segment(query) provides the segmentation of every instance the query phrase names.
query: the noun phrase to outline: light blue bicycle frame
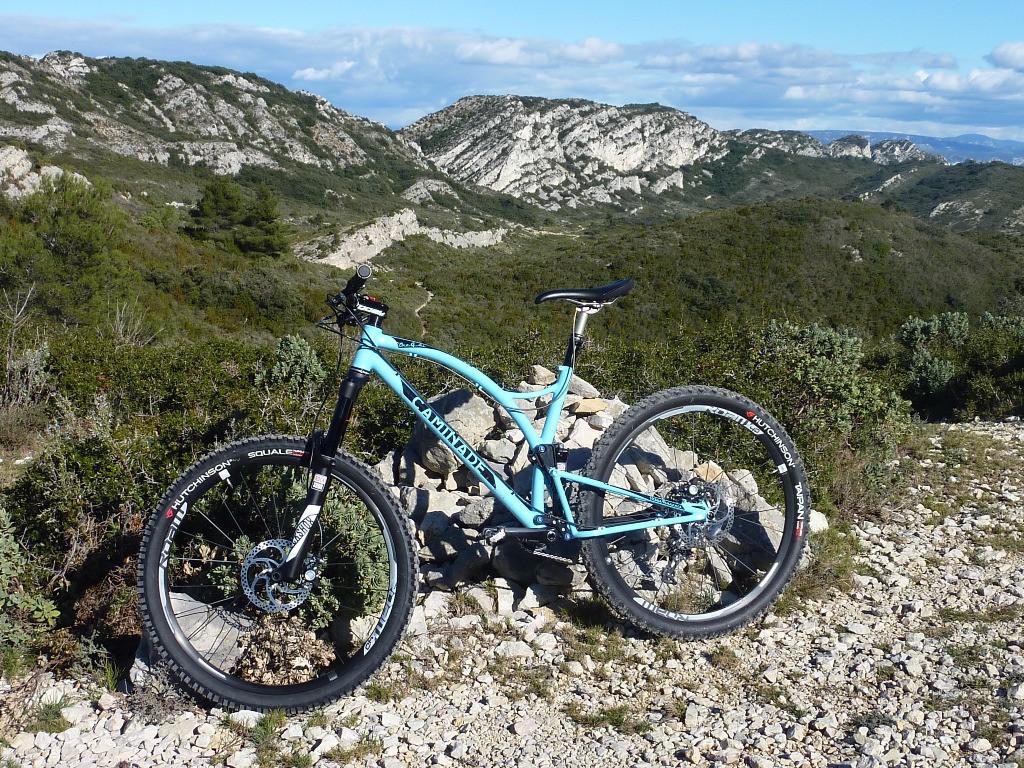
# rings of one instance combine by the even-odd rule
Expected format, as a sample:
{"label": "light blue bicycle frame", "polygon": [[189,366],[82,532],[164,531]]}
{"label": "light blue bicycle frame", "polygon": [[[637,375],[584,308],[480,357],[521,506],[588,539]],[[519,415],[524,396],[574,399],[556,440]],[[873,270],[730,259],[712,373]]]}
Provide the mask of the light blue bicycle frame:
{"label": "light blue bicycle frame", "polygon": [[[525,393],[505,390],[477,368],[454,356],[419,342],[391,336],[374,326],[367,325],[362,328],[360,343],[352,362],[353,368],[378,375],[437,437],[452,451],[515,517],[526,528],[544,531],[552,528],[552,518],[545,516],[545,471],[534,461],[530,500],[523,500],[426,401],[381,353],[392,352],[431,361],[449,369],[470,382],[507,412],[524,435],[532,454],[539,446],[552,444],[569,388],[572,367],[561,365],[554,384],[537,391]],[[706,522],[709,510],[706,502],[673,501],[611,485],[553,466],[549,469],[555,498],[554,507],[560,508],[567,524],[563,538],[568,539],[597,537],[669,525]],[[612,522],[593,528],[580,528],[574,519],[564,486],[573,483],[649,505],[653,508],[647,519]],[[547,396],[552,396],[540,435],[516,401],[535,400]]]}

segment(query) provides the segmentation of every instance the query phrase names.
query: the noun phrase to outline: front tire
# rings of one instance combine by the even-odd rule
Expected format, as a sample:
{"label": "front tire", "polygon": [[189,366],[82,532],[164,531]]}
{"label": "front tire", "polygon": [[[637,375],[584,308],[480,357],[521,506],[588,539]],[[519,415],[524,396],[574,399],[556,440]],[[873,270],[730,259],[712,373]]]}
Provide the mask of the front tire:
{"label": "front tire", "polygon": [[414,604],[417,567],[407,524],[386,488],[364,463],[343,452],[336,457],[330,488],[314,529],[304,576],[295,584],[274,584],[268,575],[287,553],[311,478],[303,439],[277,436],[242,440],[206,456],[183,473],[159,503],[145,531],[139,561],[140,609],[156,658],[164,661],[182,682],[200,696],[229,707],[294,712],[322,706],[352,691],[385,663],[402,636]]}
{"label": "front tire", "polygon": [[[650,529],[583,540],[581,553],[596,588],[621,618],[658,635],[679,638],[702,638],[723,634],[751,622],[769,609],[793,576],[805,544],[810,497],[803,465],[789,436],[771,416],[752,401],[723,389],[688,385],[659,392],[632,406],[608,429],[596,445],[585,474],[603,482],[674,500],[707,501],[709,522]],[[616,516],[645,511],[638,504],[612,494],[590,491],[583,487],[579,497],[579,524],[587,528],[614,523]]]}

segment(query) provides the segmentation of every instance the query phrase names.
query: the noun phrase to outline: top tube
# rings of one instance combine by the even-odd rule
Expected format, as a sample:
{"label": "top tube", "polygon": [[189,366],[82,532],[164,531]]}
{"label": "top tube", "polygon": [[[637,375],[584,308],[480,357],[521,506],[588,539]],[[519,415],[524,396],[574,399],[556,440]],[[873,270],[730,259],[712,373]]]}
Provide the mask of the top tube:
{"label": "top tube", "polygon": [[[422,358],[446,367],[467,380],[494,400],[508,413],[525,436],[530,447],[553,441],[572,374],[572,367],[561,365],[555,383],[536,391],[524,392],[504,389],[476,367],[455,356],[420,342],[392,336],[373,326],[364,326],[360,346],[352,365],[363,370],[376,370],[379,366],[372,358],[384,359],[378,354],[382,351],[399,353],[412,358]],[[553,397],[541,433],[537,434],[532,422],[516,401],[537,399],[549,395]]]}

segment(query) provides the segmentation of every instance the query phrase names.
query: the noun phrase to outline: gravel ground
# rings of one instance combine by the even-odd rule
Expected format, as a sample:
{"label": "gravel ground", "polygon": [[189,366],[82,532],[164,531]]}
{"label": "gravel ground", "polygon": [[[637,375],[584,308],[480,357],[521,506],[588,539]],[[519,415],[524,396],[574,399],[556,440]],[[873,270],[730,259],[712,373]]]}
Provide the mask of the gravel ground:
{"label": "gravel ground", "polygon": [[416,616],[420,633],[408,638],[393,661],[356,694],[321,712],[285,719],[204,709],[156,685],[127,696],[100,693],[94,682],[38,679],[26,687],[0,682],[3,706],[38,711],[39,702],[59,702],[65,722],[8,737],[0,756],[10,766],[196,766],[219,764],[240,768],[259,765],[454,766],[677,766],[681,764],[768,766],[1024,766],[1024,642],[1020,630],[1024,599],[1024,422],[939,426],[901,466],[914,480],[901,499],[851,530],[861,543],[853,584],[733,635],[706,642],[680,643],[634,636],[586,600],[576,600],[565,613],[543,608],[502,617],[459,599],[447,607],[435,597]]}

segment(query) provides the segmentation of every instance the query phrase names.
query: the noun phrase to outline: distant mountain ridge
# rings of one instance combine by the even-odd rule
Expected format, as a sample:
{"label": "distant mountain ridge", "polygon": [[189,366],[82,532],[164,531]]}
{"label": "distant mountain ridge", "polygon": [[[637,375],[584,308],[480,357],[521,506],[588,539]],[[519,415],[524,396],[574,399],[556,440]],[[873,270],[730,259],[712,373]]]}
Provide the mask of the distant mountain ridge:
{"label": "distant mountain ridge", "polygon": [[402,129],[399,134],[418,145],[438,169],[462,181],[530,200],[548,210],[610,204],[640,210],[642,200],[655,196],[671,199],[686,196],[704,198],[708,193],[698,194],[715,172],[712,166],[730,155],[757,162],[770,150],[811,158],[860,158],[882,165],[914,161],[937,161],[906,140],[880,141],[873,145],[861,137],[852,136],[827,146],[810,136],[792,131],[719,131],[690,114],[657,104],[632,104],[619,107],[578,99],[549,99],[506,95],[467,97]]}
{"label": "distant mountain ridge", "polygon": [[519,227],[576,228],[600,220],[668,221],[696,213],[787,199],[817,198],[855,200],[902,206],[923,220],[957,230],[1024,231],[1024,169],[998,163],[956,167],[906,137],[830,135],[827,143],[807,133],[760,129],[720,131],[691,114],[658,104],[606,105],[582,99],[551,99],[516,95],[469,96],[398,131],[346,112],[311,94],[296,92],[252,74],[189,63],[125,58],[94,59],[63,50],[38,59],[0,52],[0,150],[0,187],[25,193],[58,166],[120,182],[139,204],[188,206],[211,173],[236,176],[244,185],[270,184],[289,208],[297,253],[343,265],[378,254],[395,242],[420,235],[464,247],[497,243]]}
{"label": "distant mountain ridge", "polygon": [[846,131],[841,130],[812,130],[805,133],[825,144],[853,134],[860,135],[873,142],[888,140],[905,140],[911,142],[924,152],[941,156],[951,163],[970,161],[982,162],[995,161],[1005,162],[1014,165],[1024,165],[1024,142],[996,139],[980,134],[965,134],[953,137],[938,137],[896,132]]}
{"label": "distant mountain ridge", "polygon": [[686,185],[681,169],[700,161],[714,161],[729,152],[724,138],[709,125],[686,113],[657,105],[628,105],[621,108],[582,100],[557,100],[508,96],[470,96],[403,129],[399,134],[418,144],[439,169],[464,181],[533,200],[551,210],[597,203],[610,203],[627,195],[638,196],[645,187],[658,194]]}
{"label": "distant mountain ridge", "polygon": [[39,60],[0,52],[0,137],[22,140],[60,151],[77,142],[99,146],[121,155],[162,164],[204,165],[216,172],[234,174],[244,166],[279,167],[285,162],[330,169],[365,164],[373,147],[417,163],[417,151],[384,126],[339,110],[320,97],[290,90],[269,81],[215,67],[141,59],[93,59],[65,51],[51,53]]}

